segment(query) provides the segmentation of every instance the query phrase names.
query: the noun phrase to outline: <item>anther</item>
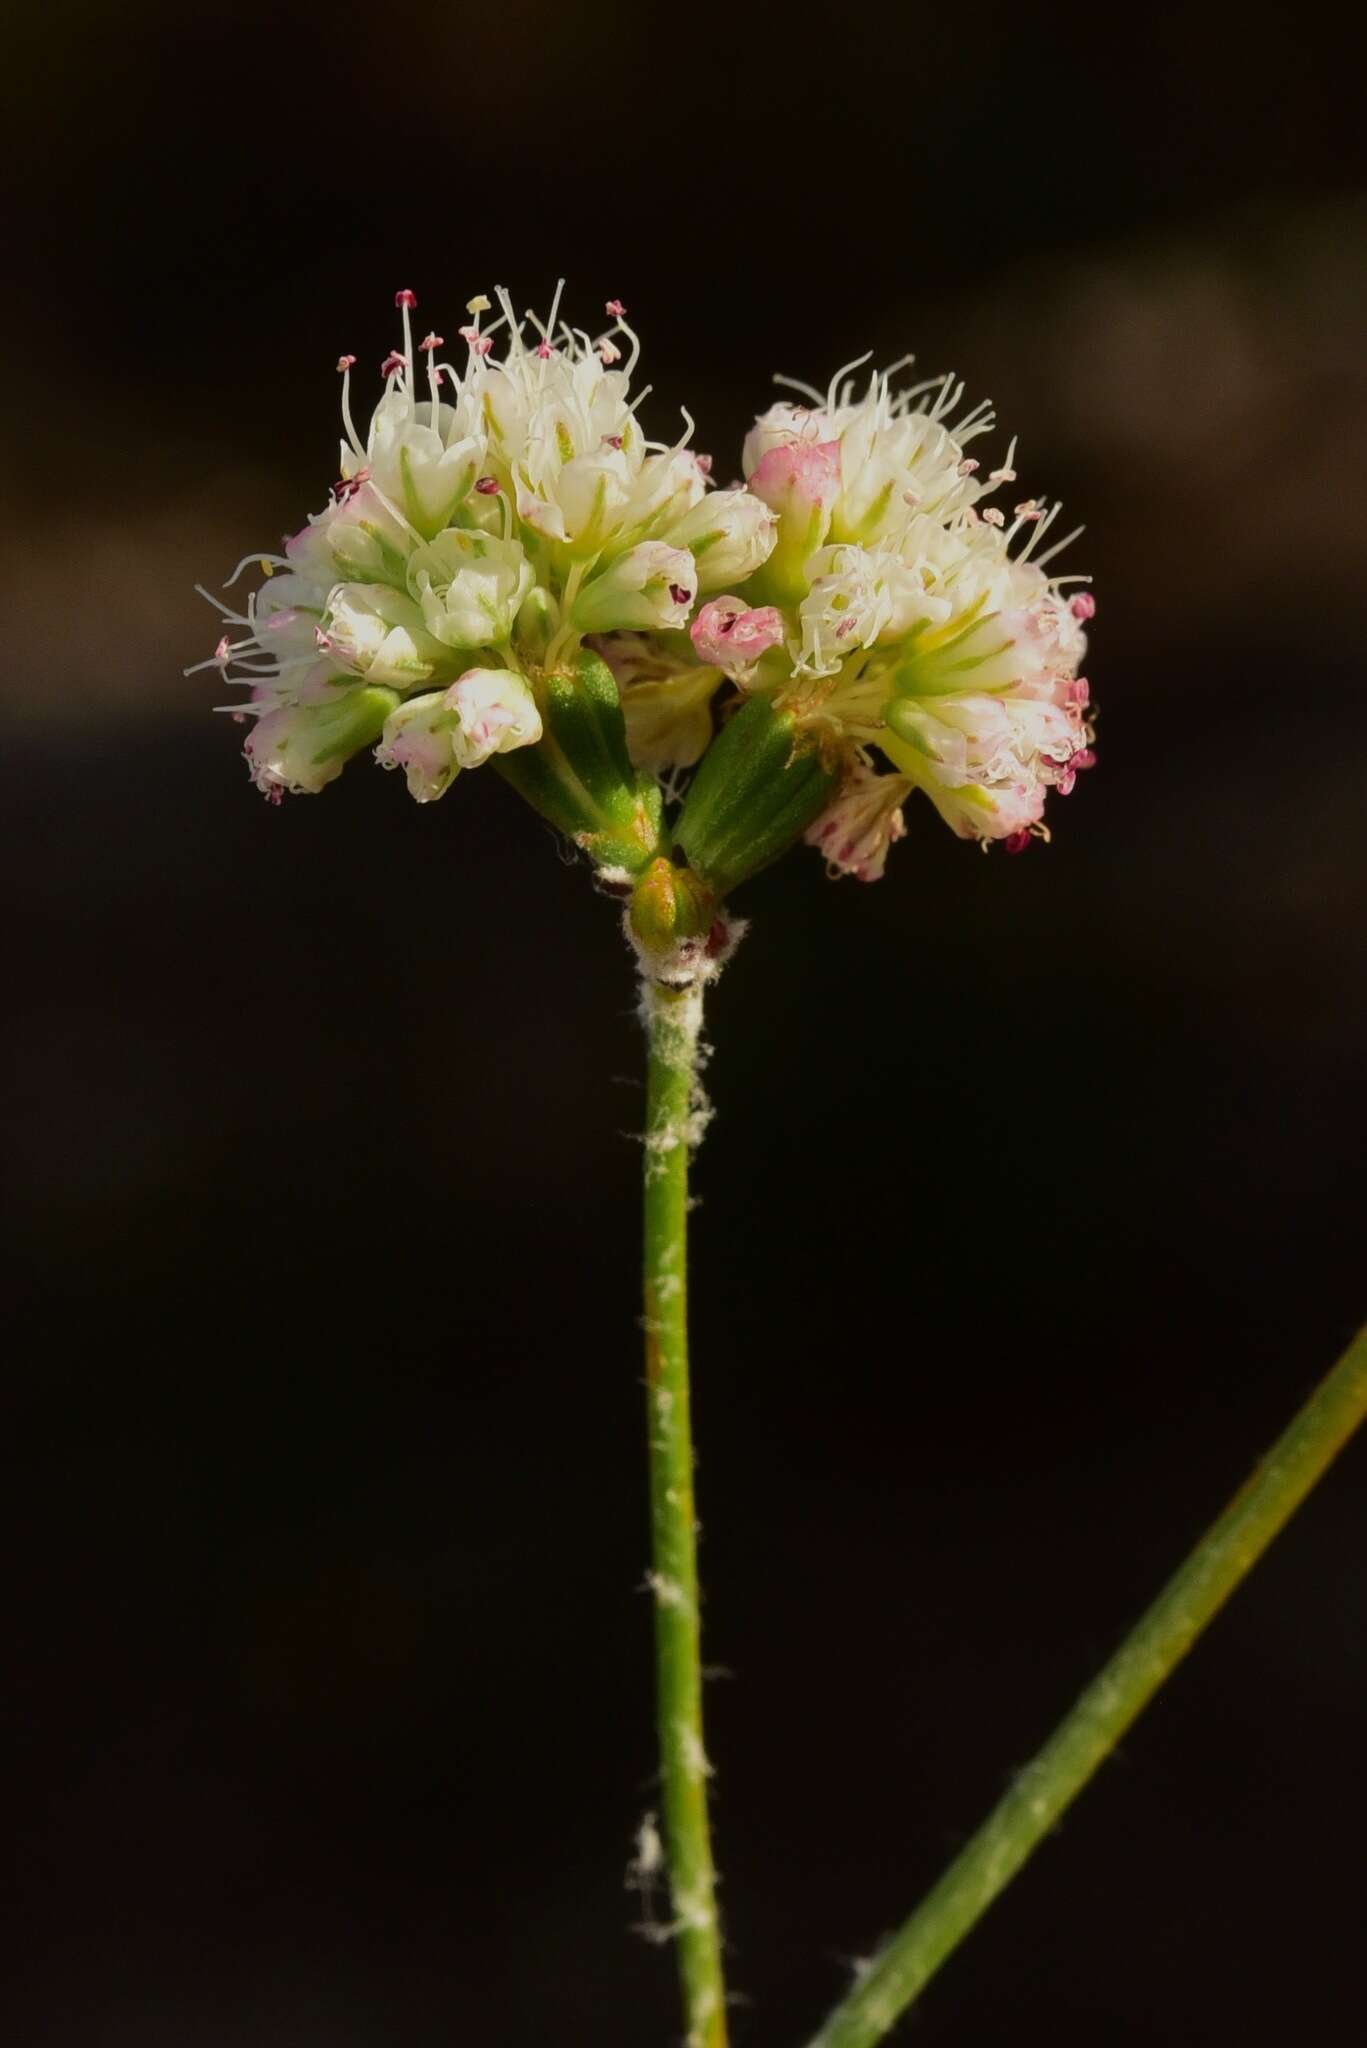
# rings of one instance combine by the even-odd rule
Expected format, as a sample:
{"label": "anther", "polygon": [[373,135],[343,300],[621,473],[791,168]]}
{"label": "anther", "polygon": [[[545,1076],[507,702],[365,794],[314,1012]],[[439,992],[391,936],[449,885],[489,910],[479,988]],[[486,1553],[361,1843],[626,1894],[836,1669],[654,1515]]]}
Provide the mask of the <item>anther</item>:
{"label": "anther", "polygon": [[626,310],[624,304],[618,299],[610,299],[605,306],[605,310],[608,315],[616,319],[623,318]]}
{"label": "anther", "polygon": [[344,373],[356,363],[357,359],[354,354],[344,354],[339,357],[336,366],[338,373]]}
{"label": "anther", "polygon": [[1080,621],[1090,620],[1096,613],[1096,599],[1088,592],[1080,592],[1070,600],[1069,609],[1073,617]]}
{"label": "anther", "polygon": [[397,308],[415,309],[417,305],[417,296],[412,290],[402,289],[396,293],[394,303]]}
{"label": "anther", "polygon": [[420,345],[422,350],[429,353],[440,347],[444,346],[444,338],[434,332],[429,332]]}
{"label": "anther", "polygon": [[406,369],[406,359],[400,351],[392,350],[381,365],[381,375],[386,378],[395,373]]}
{"label": "anther", "polygon": [[473,488],[482,495],[494,495],[498,493],[499,487],[497,478],[491,475],[487,475],[478,479]]}

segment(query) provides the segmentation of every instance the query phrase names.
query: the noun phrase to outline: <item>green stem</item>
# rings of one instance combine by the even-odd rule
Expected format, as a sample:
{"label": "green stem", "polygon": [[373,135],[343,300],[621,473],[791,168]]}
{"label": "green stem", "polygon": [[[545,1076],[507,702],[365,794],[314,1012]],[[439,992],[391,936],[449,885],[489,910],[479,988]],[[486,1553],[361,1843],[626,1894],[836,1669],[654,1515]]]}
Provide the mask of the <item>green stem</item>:
{"label": "green stem", "polygon": [[658,1722],[665,1843],[689,2048],[726,2048],[726,2015],[714,1872],[707,1812],[707,1766],[702,1737],[702,1684],[688,1359],[686,1259],[689,1149],[695,1110],[695,1076],[702,999],[700,988],[674,989],[647,982],[643,996],[649,1048],[644,1180],[644,1313],[656,1649]]}
{"label": "green stem", "polygon": [[816,2036],[810,2048],[867,2048],[884,2036],[1052,1827],[1327,1468],[1367,1412],[1367,1331],[1364,1327],[1249,1480],[1172,1579],[1035,1759],[1017,1776],[1012,1788]]}

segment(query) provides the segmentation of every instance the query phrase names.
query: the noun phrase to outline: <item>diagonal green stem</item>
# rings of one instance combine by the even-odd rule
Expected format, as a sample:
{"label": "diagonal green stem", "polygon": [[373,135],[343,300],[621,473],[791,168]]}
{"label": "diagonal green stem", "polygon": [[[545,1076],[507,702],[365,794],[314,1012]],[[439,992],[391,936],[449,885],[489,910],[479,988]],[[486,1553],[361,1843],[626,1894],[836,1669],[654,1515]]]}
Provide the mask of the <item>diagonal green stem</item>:
{"label": "diagonal green stem", "polygon": [[868,2048],[884,2036],[1040,1842],[1330,1464],[1367,1412],[1367,1328],[1362,1330],[1249,1480],[1197,1546],[1036,1758],[1021,1772],[1007,1795],[815,2037],[810,2048]]}
{"label": "diagonal green stem", "polygon": [[702,1684],[687,1333],[687,1230],[689,1154],[695,1116],[696,1065],[702,1001],[700,988],[674,989],[647,982],[642,997],[649,1044],[644,1180],[644,1313],[655,1621],[658,1725],[666,1851],[689,2048],[725,2048],[727,2034],[723,1973],[707,1806],[707,1766],[702,1736]]}

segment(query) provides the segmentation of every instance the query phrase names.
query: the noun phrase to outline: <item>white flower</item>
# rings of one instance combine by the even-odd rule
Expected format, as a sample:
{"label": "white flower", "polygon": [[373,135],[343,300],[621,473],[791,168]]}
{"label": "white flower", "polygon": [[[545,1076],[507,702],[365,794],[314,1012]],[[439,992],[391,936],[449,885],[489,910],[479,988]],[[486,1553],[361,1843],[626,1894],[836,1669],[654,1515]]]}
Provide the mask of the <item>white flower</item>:
{"label": "white flower", "polygon": [[666,528],[662,537],[672,545],[690,550],[696,566],[698,590],[702,593],[716,592],[747,579],[768,559],[777,539],[777,520],[771,508],[744,489],[708,492]]}
{"label": "white flower", "polygon": [[805,564],[811,588],[798,607],[801,637],[800,671],[817,676],[835,673],[854,651],[905,636],[915,624],[948,608],[928,595],[920,578],[890,553],[875,554],[854,544],[836,544],[819,549]]}
{"label": "white flower", "polygon": [[318,631],[318,645],[339,667],[377,683],[408,690],[431,678],[448,658],[442,646],[426,630],[421,607],[407,596],[384,585],[338,584],[329,595],[327,611]]}
{"label": "white flower", "polygon": [[744,469],[754,488],[756,471],[780,450],[795,450],[798,463],[806,460],[805,451],[817,446],[831,448],[838,485],[830,508],[829,539],[871,545],[895,542],[918,511],[946,520],[973,504],[991,487],[994,479],[978,480],[979,463],[963,454],[967,443],[993,426],[991,408],[979,405],[951,427],[950,419],[962,399],[962,387],[952,378],[938,378],[901,392],[893,391],[892,372],[873,374],[864,398],[855,399],[853,386],[840,371],[824,395],[811,389],[812,406],[776,405],[758,419],[745,443]]}
{"label": "white flower", "polygon": [[[395,299],[403,314],[404,347],[385,360],[386,391],[374,410],[364,446],[355,431],[350,408],[350,356],[341,357],[338,367],[343,373],[342,409],[346,435],[341,451],[341,476],[346,481],[366,481],[423,537],[432,537],[453,518],[483,469],[486,437],[475,399],[448,369],[438,368],[435,358],[443,338],[430,333],[421,345],[428,396],[419,400],[410,315],[417,302],[412,291],[400,291]],[[439,396],[446,389],[450,402]]]}
{"label": "white flower", "polygon": [[[1035,556],[1055,516],[1034,499],[1017,504],[1014,518],[978,506],[986,494],[1014,477],[1013,456],[985,476],[963,447],[993,424],[986,406],[954,418],[963,392],[950,378],[895,394],[888,376],[876,376],[859,399],[842,375],[808,407],[775,406],[758,421],[745,447],[751,488],[781,509],[785,532],[756,586],[782,597],[793,664],[789,680],[775,684],[770,656],[756,681],[828,746],[880,747],[907,781],[924,790],[958,833],[1020,845],[1039,828],[1046,791],[1067,792],[1092,759],[1087,683],[1077,672],[1085,647],[1084,624],[1095,608],[1088,594],[1067,600],[1046,567],[1058,545]],[[827,537],[795,568],[784,547],[804,516]]]}
{"label": "white flower", "polygon": [[409,565],[409,588],[419,603],[428,633],[447,646],[466,649],[507,644],[518,612],[533,583],[533,572],[520,541],[500,539],[469,529],[453,527],[416,552]]}
{"label": "white flower", "polygon": [[623,629],[671,629],[685,626],[697,593],[697,574],[693,557],[689,551],[655,541],[642,543],[616,558],[604,571],[582,585],[574,603],[574,623],[581,632],[600,633]]}
{"label": "white flower", "polygon": [[488,430],[488,462],[508,492],[520,522],[563,551],[563,561],[584,560],[632,545],[687,509],[705,491],[704,471],[684,447],[658,448],[646,441],[629,397],[630,379],[640,349],[620,314],[613,332],[626,335],[631,352],[623,370],[608,367],[622,351],[557,324],[559,292],[546,325],[531,320],[537,341],[531,345],[506,293],[499,292],[505,338],[501,362],[485,352],[493,334],[472,340],[468,381]]}

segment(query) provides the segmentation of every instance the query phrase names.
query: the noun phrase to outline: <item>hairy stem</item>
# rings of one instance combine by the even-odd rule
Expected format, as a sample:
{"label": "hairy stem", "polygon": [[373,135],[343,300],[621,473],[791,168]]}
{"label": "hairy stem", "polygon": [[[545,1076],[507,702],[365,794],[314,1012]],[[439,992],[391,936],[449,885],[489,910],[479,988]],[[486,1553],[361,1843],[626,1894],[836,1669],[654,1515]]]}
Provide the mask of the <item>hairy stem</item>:
{"label": "hairy stem", "polygon": [[868,2048],[886,2034],[1055,1823],[1329,1465],[1367,1412],[1367,1334],[1364,1329],[1169,1583],[1035,1759],[1019,1774],[1009,1792],[816,2036],[810,2048]]}
{"label": "hairy stem", "polygon": [[665,1844],[689,2048],[726,2048],[726,2009],[707,1804],[707,1766],[702,1736],[702,1685],[687,1334],[687,1228],[689,1152],[693,1121],[701,991],[645,984],[644,1009],[649,1037],[648,1089],[644,1163],[644,1314],[657,1677],[657,1707]]}

